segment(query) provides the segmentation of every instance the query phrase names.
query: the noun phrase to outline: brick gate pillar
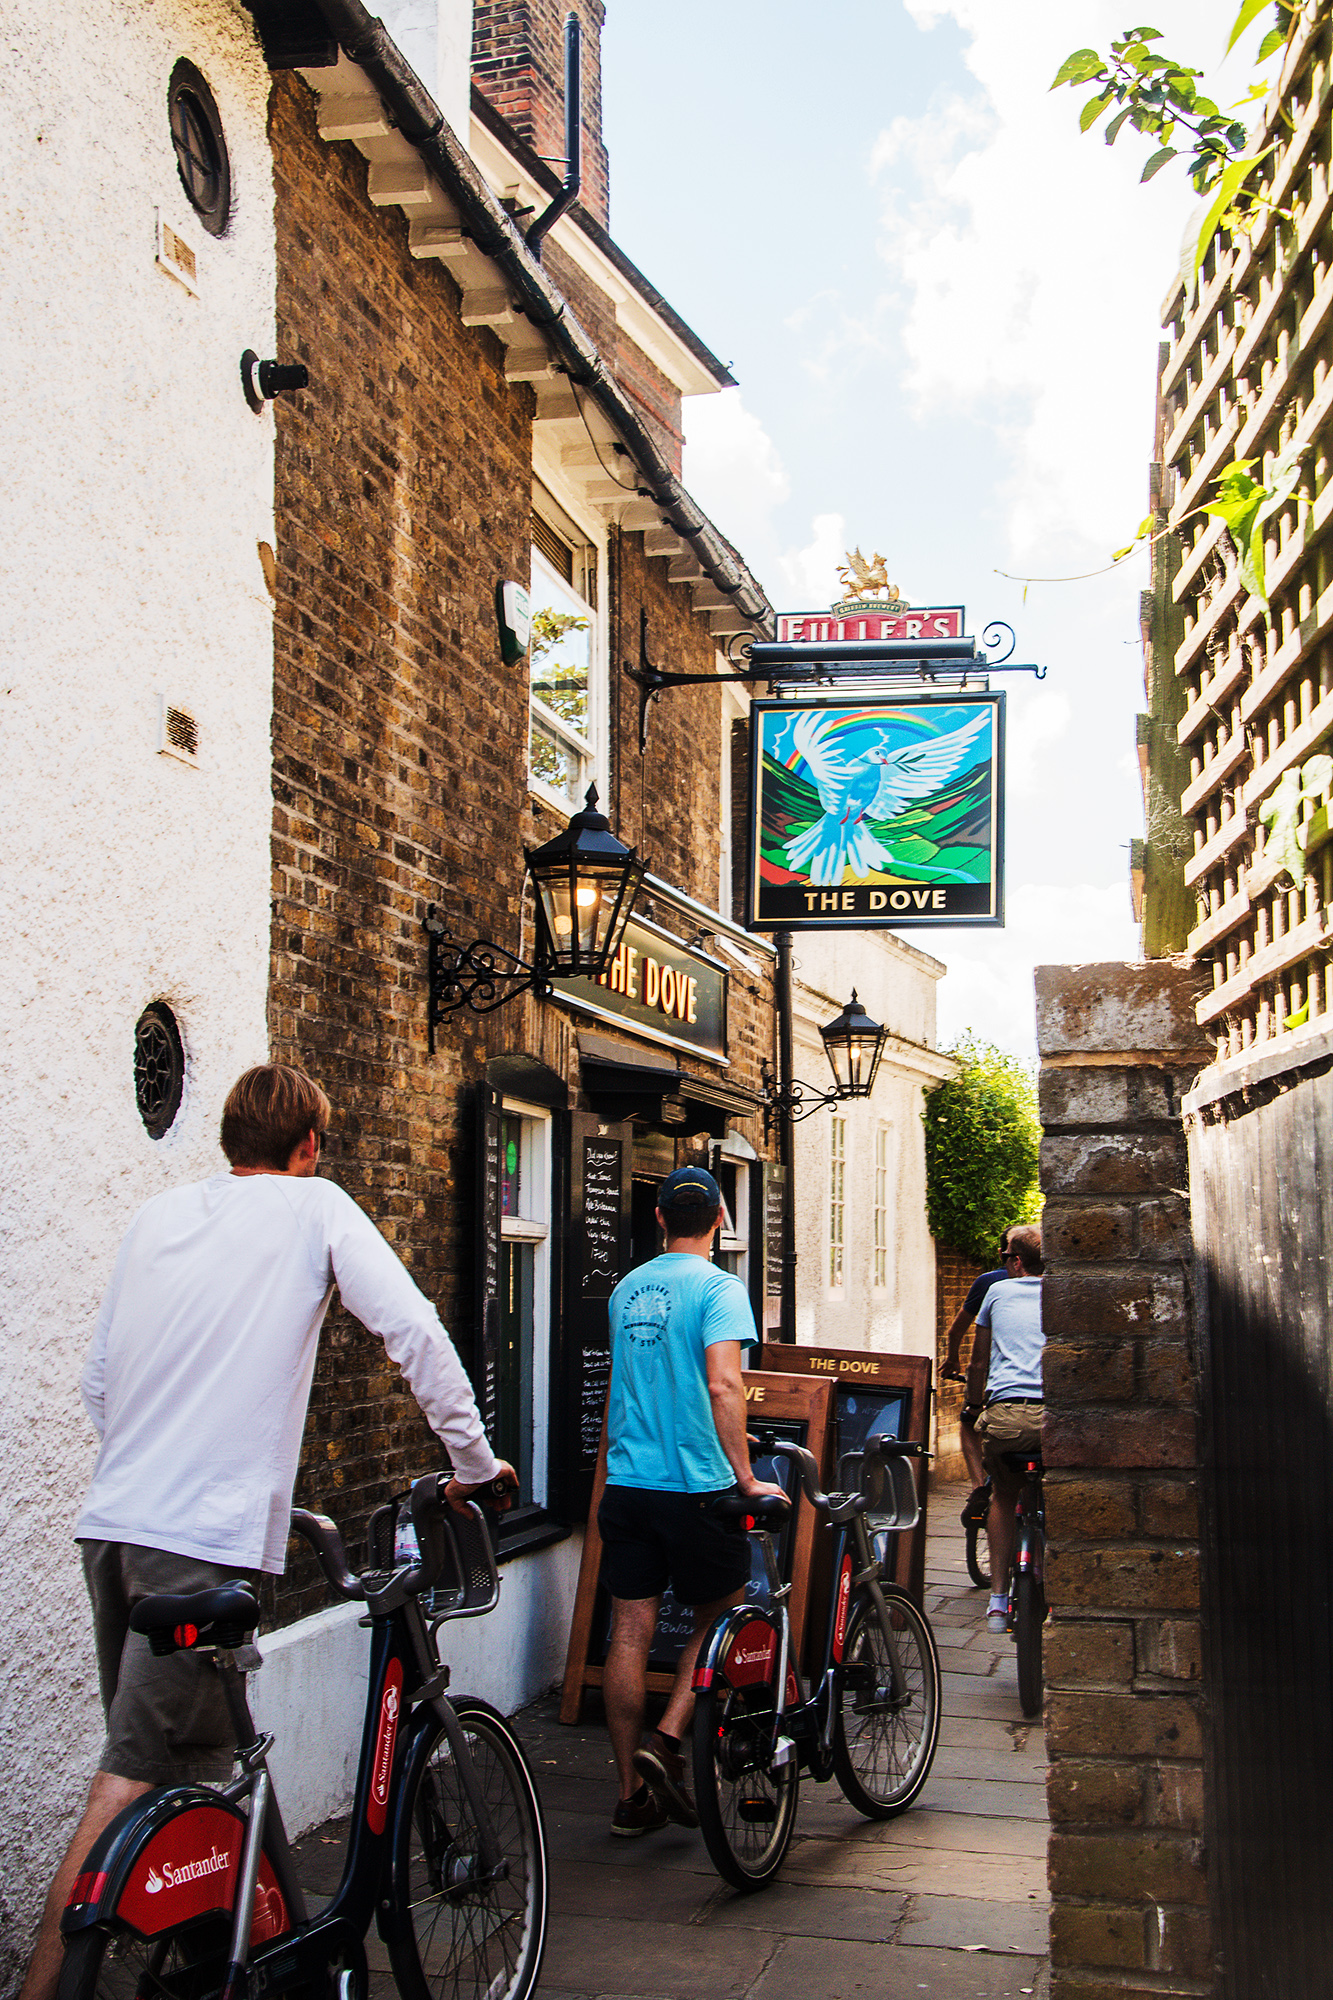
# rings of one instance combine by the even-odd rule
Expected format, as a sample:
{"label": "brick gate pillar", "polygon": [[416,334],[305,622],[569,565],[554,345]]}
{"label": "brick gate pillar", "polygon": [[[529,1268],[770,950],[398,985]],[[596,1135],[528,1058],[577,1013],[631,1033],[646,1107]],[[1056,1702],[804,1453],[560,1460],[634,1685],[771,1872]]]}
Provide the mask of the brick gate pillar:
{"label": "brick gate pillar", "polygon": [[1197,1365],[1192,1306],[1193,1270],[1181,1097],[1212,1053],[1193,1018],[1201,978],[1181,960],[1042,967],[1036,971],[1044,1209],[1045,1441],[1049,1623],[1045,1637],[1053,2000],[1119,2000],[1126,1995],[1201,1995],[1211,1990],[1203,1827],[1203,1695],[1200,1666]]}

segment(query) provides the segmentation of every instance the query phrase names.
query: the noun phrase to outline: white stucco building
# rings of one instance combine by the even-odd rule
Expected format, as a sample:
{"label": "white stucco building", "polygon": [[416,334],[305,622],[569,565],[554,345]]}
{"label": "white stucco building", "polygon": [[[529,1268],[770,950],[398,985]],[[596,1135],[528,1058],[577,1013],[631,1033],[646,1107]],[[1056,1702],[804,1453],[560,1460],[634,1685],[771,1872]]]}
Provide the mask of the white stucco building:
{"label": "white stucco building", "polygon": [[[84,1351],[118,1241],[135,1208],[162,1188],[215,1171],[221,1096],[242,1067],[266,1056],[272,634],[264,562],[273,545],[273,417],[251,412],[241,390],[240,354],[273,355],[275,272],[266,72],[249,13],[233,0],[109,0],[95,8],[9,0],[0,94],[0,332],[5,380],[5,478],[0,483],[0,636],[7,830],[0,870],[6,965],[0,992],[5,1243],[0,1404],[0,1546],[9,1594],[0,1745],[6,1771],[0,1874],[9,1954],[24,1954],[33,1907],[94,1764],[101,1730],[86,1604],[70,1532],[92,1465],[95,1439],[76,1392]],[[171,1011],[184,1051],[183,1095],[163,1137],[152,1138],[135,1104],[136,1025],[152,1002]],[[206,219],[187,194],[173,139],[171,97],[186,138],[210,97],[225,142],[228,189],[196,158],[196,189],[212,206]]]}
{"label": "white stucco building", "polygon": [[926,1218],[924,1130],[921,1121],[923,1091],[952,1073],[953,1061],[935,1048],[936,986],[946,967],[889,931],[801,934],[793,942],[793,1052],[796,1077],[823,1090],[832,1080],[818,1029],[845,1005],[854,987],[867,1011],[889,1031],[873,1094],[868,1100],[849,1100],[808,1116],[795,1127],[796,1333],[799,1344],[933,1355],[935,1342],[935,1251]]}

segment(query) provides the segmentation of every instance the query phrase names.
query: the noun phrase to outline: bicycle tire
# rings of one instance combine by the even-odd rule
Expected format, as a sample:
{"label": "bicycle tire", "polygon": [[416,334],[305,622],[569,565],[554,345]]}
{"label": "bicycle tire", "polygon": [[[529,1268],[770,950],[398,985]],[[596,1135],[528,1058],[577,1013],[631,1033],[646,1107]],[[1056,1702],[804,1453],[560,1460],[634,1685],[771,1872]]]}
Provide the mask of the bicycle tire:
{"label": "bicycle tire", "polygon": [[393,1918],[388,1946],[395,1982],[406,2000],[527,2000],[540,1975],[547,1930],[547,1860],[540,1800],[523,1749],[504,1719],[485,1702],[466,1696],[452,1703],[471,1750],[474,1768],[509,1871],[505,1880],[478,1882],[475,1823],[443,1724],[433,1717],[410,1746],[396,1818],[392,1871]]}
{"label": "bicycle tire", "polygon": [[166,1988],[181,2000],[193,2000],[218,1991],[224,1979],[230,1949],[230,1920],[215,1915],[196,1920],[157,1939],[146,1939],[136,1931],[97,1924],[68,1938],[58,1980],[57,2000],[135,2000],[135,1995]]}
{"label": "bicycle tire", "polygon": [[1042,1657],[1042,1637],[1045,1612],[1044,1593],[1035,1575],[1020,1572],[1016,1580],[1015,1599],[1015,1630],[1019,1695],[1022,1712],[1028,1718],[1036,1717],[1041,1712],[1043,1692]]}
{"label": "bicycle tire", "polygon": [[772,1741],[777,1688],[774,1680],[733,1688],[719,1671],[710,1687],[697,1695],[693,1729],[693,1771],[700,1828],[712,1863],[723,1879],[742,1892],[758,1890],[773,1877],[786,1855],[794,1828],[799,1792],[799,1767],[794,1751],[787,1763],[774,1770],[767,1761]]}
{"label": "bicycle tire", "polygon": [[[867,1818],[886,1819],[903,1812],[921,1792],[932,1766],[940,1728],[940,1665],[931,1627],[905,1591],[881,1584],[890,1620],[891,1639],[885,1632],[873,1600],[862,1596],[849,1622],[842,1667],[838,1670],[833,1748],[834,1773],[847,1800]],[[890,1644],[896,1652],[905,1684],[901,1696],[893,1696]]]}
{"label": "bicycle tire", "polygon": [[978,1556],[979,1538],[985,1531],[979,1524],[969,1523],[966,1528],[966,1563],[969,1575],[975,1587],[979,1589],[989,1589],[991,1580],[989,1568],[983,1569]]}

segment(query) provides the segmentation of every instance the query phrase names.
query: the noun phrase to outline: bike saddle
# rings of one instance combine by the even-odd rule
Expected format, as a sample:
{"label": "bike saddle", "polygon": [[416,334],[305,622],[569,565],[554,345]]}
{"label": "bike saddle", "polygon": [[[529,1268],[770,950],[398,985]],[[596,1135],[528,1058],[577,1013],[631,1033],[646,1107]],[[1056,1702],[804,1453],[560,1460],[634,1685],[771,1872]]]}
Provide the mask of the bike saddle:
{"label": "bike saddle", "polygon": [[1008,1451],[1000,1454],[1012,1470],[1021,1475],[1026,1474],[1030,1465],[1041,1475],[1043,1468],[1040,1449],[1026,1451]]}
{"label": "bike saddle", "polygon": [[129,1621],[131,1630],[148,1636],[154,1656],[207,1646],[230,1650],[241,1647],[258,1624],[259,1608],[251,1588],[239,1581],[198,1593],[150,1595],[140,1600],[131,1610]]}
{"label": "bike saddle", "polygon": [[712,1510],[721,1521],[762,1529],[781,1528],[790,1519],[791,1503],[787,1498],[775,1495],[745,1496],[736,1491],[721,1494],[714,1502]]}

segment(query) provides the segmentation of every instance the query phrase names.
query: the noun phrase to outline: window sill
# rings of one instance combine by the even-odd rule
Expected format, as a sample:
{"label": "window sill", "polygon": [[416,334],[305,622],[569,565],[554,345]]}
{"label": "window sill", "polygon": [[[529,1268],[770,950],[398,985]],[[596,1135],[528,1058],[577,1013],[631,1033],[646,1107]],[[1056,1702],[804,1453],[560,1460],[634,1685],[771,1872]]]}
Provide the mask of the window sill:
{"label": "window sill", "polygon": [[569,1525],[556,1521],[544,1507],[532,1505],[515,1510],[513,1514],[503,1517],[496,1538],[496,1559],[499,1566],[519,1556],[532,1554],[566,1539],[572,1532]]}

